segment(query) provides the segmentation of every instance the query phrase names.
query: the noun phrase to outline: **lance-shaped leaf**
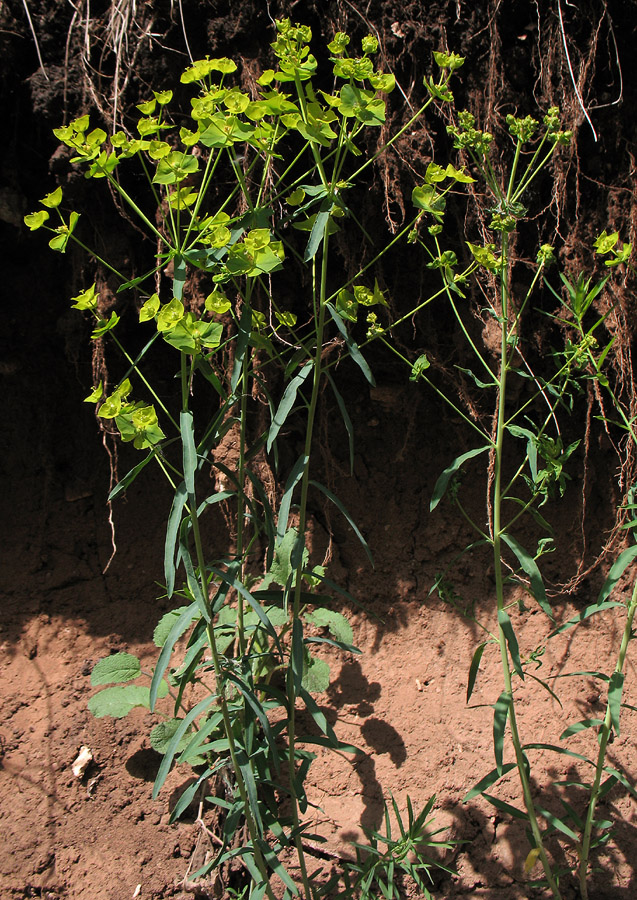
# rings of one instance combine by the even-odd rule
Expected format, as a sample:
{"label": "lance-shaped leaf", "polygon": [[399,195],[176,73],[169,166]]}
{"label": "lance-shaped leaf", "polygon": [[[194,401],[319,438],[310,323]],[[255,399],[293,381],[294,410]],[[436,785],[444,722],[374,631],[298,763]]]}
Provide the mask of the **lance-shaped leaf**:
{"label": "lance-shaped leaf", "polygon": [[430,512],[434,510],[444,495],[451,479],[460,469],[465,462],[490,449],[490,444],[482,447],[471,450],[455,458],[451,464],[443,471],[436,482],[430,503]]}
{"label": "lance-shaped leaf", "polygon": [[546,593],[542,577],[534,558],[510,535],[506,534],[502,534],[502,540],[506,543],[516,556],[521,567],[525,573],[529,576],[532,594],[540,606],[549,618],[554,619],[553,613],[547,599]]}

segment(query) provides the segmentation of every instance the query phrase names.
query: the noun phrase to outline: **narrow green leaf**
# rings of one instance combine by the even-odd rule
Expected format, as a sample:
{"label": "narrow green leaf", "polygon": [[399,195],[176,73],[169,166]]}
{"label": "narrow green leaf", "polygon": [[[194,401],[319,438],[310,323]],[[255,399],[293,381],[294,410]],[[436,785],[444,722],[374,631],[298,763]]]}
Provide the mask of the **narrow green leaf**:
{"label": "narrow green leaf", "polygon": [[532,594],[542,609],[550,619],[554,619],[553,613],[547,599],[544,584],[538,567],[533,557],[511,536],[507,534],[502,534],[502,539],[509,547],[513,552],[517,558],[523,571],[529,576]]}
{"label": "narrow green leaf", "polygon": [[326,229],[329,223],[330,217],[329,211],[331,207],[331,199],[325,198],[322,203],[320,210],[316,216],[313,223],[308,244],[305,251],[303,260],[307,263],[314,258],[325,236]]}
{"label": "narrow green leaf", "polygon": [[[173,292],[176,299],[181,300],[183,295],[183,290],[185,283],[187,272],[187,267],[185,259],[179,254],[175,254],[174,261]],[[192,165],[191,161],[194,157],[188,157],[188,162]],[[196,158],[195,160],[194,171],[196,171]]]}
{"label": "narrow green leaf", "polygon": [[347,432],[348,438],[350,466],[350,475],[352,475],[354,470],[354,429],[343,399],[335,384],[335,383],[328,371],[327,376],[336,400]]}
{"label": "narrow green leaf", "polygon": [[195,491],[194,482],[194,478],[197,465],[197,456],[194,438],[194,425],[192,412],[183,410],[180,414],[180,428],[183,451],[184,481],[189,496],[193,496]]}
{"label": "narrow green leaf", "polygon": [[603,724],[603,719],[595,718],[591,719],[582,720],[566,728],[560,736],[560,740],[564,739],[587,729],[597,727]]}
{"label": "narrow green leaf", "polygon": [[301,479],[306,466],[309,461],[309,457],[305,455],[301,455],[298,459],[288,477],[279,510],[276,538],[277,542],[282,540],[288,528],[288,523],[293,493],[296,486]]}
{"label": "narrow green leaf", "polygon": [[446,492],[449,483],[454,474],[460,469],[465,462],[490,449],[490,444],[482,447],[471,450],[455,458],[451,464],[445,469],[436,482],[430,503],[430,512],[434,510]]}
{"label": "narrow green leaf", "polygon": [[523,746],[522,749],[525,751],[529,749],[536,749],[552,751],[561,755],[565,755],[585,762],[594,767],[595,763],[587,757],[569,750],[561,746],[543,743],[531,743]]}
{"label": "narrow green leaf", "polygon": [[498,781],[502,777],[510,771],[516,768],[516,762],[503,765],[500,772],[495,768],[485,776],[463,797],[462,802],[467,802],[475,797],[480,795]]}
{"label": "narrow green leaf", "polygon": [[253,769],[250,759],[243,748],[239,748],[236,753],[237,762],[243,778],[248,800],[248,804],[258,830],[259,836],[263,836],[264,828],[261,813],[261,804],[259,803],[257,787]]}
{"label": "narrow green leaf", "polygon": [[197,718],[205,712],[211,706],[216,704],[218,700],[216,692],[207,696],[188,712],[177,729],[165,753],[155,780],[152,795],[153,799],[156,799],[160,791],[171,768],[172,762],[182,737]]}
{"label": "narrow green leaf", "polygon": [[176,490],[167,523],[164,553],[164,573],[166,581],[167,595],[170,600],[174,591],[175,577],[175,556],[183,510],[187,501],[187,492],[185,482],[181,482]]}
{"label": "narrow green leaf", "polygon": [[270,757],[274,762],[275,771],[279,772],[279,755],[270,723],[267,717],[266,711],[259,702],[255,694],[245,682],[233,673],[228,670],[227,675],[228,680],[233,683],[242,695],[257,717],[262,727],[264,736],[270,748]]}
{"label": "narrow green leaf", "polygon": [[605,766],[603,771],[609,774],[612,779],[621,783],[634,798],[637,798],[637,792],[634,786],[621,771],[617,770],[609,766]]}
{"label": "narrow green leaf", "polygon": [[238,327],[238,334],[236,343],[234,363],[231,379],[231,393],[235,394],[243,369],[243,363],[249,344],[252,328],[252,311],[249,303],[244,303]]}
{"label": "narrow green leaf", "polygon": [[616,734],[620,736],[620,719],[621,699],[623,690],[624,678],[624,673],[615,671],[611,676],[608,691],[608,702],[611,715],[612,724]]}
{"label": "narrow green leaf", "polygon": [[[199,757],[208,750],[210,745],[206,745],[206,741],[212,732],[221,732],[223,729],[223,716],[220,711],[209,716],[204,723],[190,738],[188,743],[181,752],[177,760],[178,764],[185,763],[194,757]],[[219,764],[224,765],[225,761],[221,759]],[[223,738],[227,743],[227,739]]]}
{"label": "narrow green leaf", "polygon": [[202,774],[193,782],[188,784],[177,801],[171,812],[169,822],[171,824],[179,819],[182,813],[189,807],[202,783],[208,779],[220,765],[218,763],[213,766],[206,768]]}
{"label": "narrow green leaf", "polygon": [[576,833],[570,828],[557,816],[539,806],[536,806],[536,811],[546,819],[552,827],[566,835],[578,844],[580,839],[578,834]]}
{"label": "narrow green leaf", "polygon": [[207,596],[205,596],[198,578],[195,569],[187,542],[187,537],[189,526],[189,520],[185,519],[182,523],[182,527],[180,531],[179,550],[180,556],[185,570],[188,587],[197,604],[203,618],[209,623],[211,619],[211,615]]}
{"label": "narrow green leaf", "polygon": [[563,706],[559,697],[545,681],[536,676],[532,673],[527,671],[526,674],[527,675],[541,685],[558,704],[562,709]]}
{"label": "narrow green leaf", "polygon": [[364,550],[372,566],[374,566],[374,560],[370,549],[365,539],[354,521],[347,510],[338,498],[322,484],[310,479],[309,484],[317,488],[337,507],[348,523],[356,535]]}
{"label": "narrow green leaf", "polygon": [[278,635],[266,613],[256,599],[240,581],[236,579],[231,571],[225,572],[214,566],[209,567],[212,574],[216,575],[220,580],[232,587],[246,600],[257,615],[267,632],[272,638],[279,653],[282,655],[282,650],[280,644]]}
{"label": "narrow green leaf", "polygon": [[[275,852],[264,839],[257,839],[256,843],[260,849],[263,856],[266,862],[276,876],[277,875],[293,896],[299,896],[299,891],[297,886],[283,865]],[[286,897],[288,896],[286,891]]]}
{"label": "narrow green leaf", "polygon": [[297,738],[297,743],[309,744],[338,750],[342,752],[353,754],[359,756],[365,755],[361,749],[349,744],[338,741],[335,743],[330,739],[320,735],[306,736],[299,735]]}
{"label": "narrow green leaf", "polygon": [[348,351],[352,359],[358,366],[366,379],[370,385],[375,386],[375,381],[372,373],[357,344],[353,341],[346,328],[341,317],[330,303],[325,304],[337,328],[343,337],[348,348]]}
{"label": "narrow green leaf", "polygon": [[297,392],[313,369],[313,361],[308,361],[297,375],[292,378],[287,387],[284,393],[276,413],[271,424],[268,434],[266,446],[268,454],[281,428],[285,422],[296,401]]}
{"label": "narrow green leaf", "polygon": [[[610,608],[624,605],[614,601],[609,601],[590,605],[581,611],[575,616],[558,628],[553,630],[549,635],[549,639],[580,623],[591,616]],[[569,674],[589,674],[591,673],[571,673]]]}
{"label": "narrow green leaf", "polygon": [[528,821],[528,816],[526,812],[519,809],[484,792],[482,796],[497,809],[510,815],[515,818],[520,819],[524,821]]}
{"label": "narrow green leaf", "polygon": [[145,467],[155,458],[158,453],[160,448],[156,445],[150,452],[145,459],[132,468],[118,483],[109,494],[108,501],[111,502],[127,490],[127,489]]}
{"label": "narrow green leaf", "polygon": [[498,609],[498,623],[504,635],[511,657],[515,671],[524,680],[524,673],[521,664],[519,654],[519,647],[510,618],[504,609]]}
{"label": "narrow green leaf", "polygon": [[637,556],[637,543],[621,553],[611,568],[608,576],[601,590],[597,601],[598,605],[602,604],[610,594],[628,566]]}
{"label": "narrow green leaf", "polygon": [[161,649],[170,635],[173,627],[177,620],[180,620],[183,613],[187,610],[191,613],[188,620],[184,622],[182,634],[186,630],[193,621],[198,618],[199,614],[195,604],[188,606],[182,606],[172,610],[162,616],[155,629],[153,635],[153,641],[157,647]]}
{"label": "narrow green leaf", "polygon": [[494,707],[494,715],[493,734],[496,768],[499,774],[502,774],[503,768],[503,750],[506,725],[507,720],[512,701],[512,696],[508,691],[503,691],[497,701]]}
{"label": "narrow green leaf", "polygon": [[469,671],[467,688],[466,701],[468,703],[473,692],[480,665],[481,659],[488,642],[484,642],[479,644],[473,655]]}
{"label": "narrow green leaf", "polygon": [[153,674],[150,690],[150,710],[154,709],[160,686],[165,671],[170,661],[174,645],[194,619],[199,614],[197,602],[193,602],[189,607],[181,607],[182,611],[176,619],[164,641]]}
{"label": "narrow green leaf", "polygon": [[303,701],[307,709],[314,721],[321,731],[329,740],[332,747],[337,747],[339,742],[332,727],[312,696],[305,688],[301,687],[298,695]]}
{"label": "narrow green leaf", "polygon": [[300,618],[295,618],[293,622],[292,633],[292,642],[290,662],[295,695],[299,695],[302,685],[305,658],[303,638],[303,627]]}
{"label": "narrow green leaf", "polygon": [[566,812],[569,818],[573,821],[580,832],[583,832],[585,825],[583,820],[571,804],[569,804],[563,797],[559,797],[560,801]]}

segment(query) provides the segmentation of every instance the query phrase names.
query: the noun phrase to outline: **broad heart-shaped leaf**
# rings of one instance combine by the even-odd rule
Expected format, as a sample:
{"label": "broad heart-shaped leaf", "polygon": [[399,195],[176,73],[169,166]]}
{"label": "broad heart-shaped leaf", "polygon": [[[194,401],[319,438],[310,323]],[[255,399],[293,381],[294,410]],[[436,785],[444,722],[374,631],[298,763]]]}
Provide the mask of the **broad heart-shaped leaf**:
{"label": "broad heart-shaped leaf", "polygon": [[327,627],[333,636],[342,643],[347,644],[353,644],[353,633],[351,625],[345,617],[341,613],[325,608],[318,608],[313,611],[305,614],[305,620],[319,627]]}
{"label": "broad heart-shaped leaf", "polygon": [[[273,581],[281,586],[285,587],[295,570],[291,557],[299,538],[298,531],[293,528],[289,528],[286,532],[282,539],[276,542],[273,561],[263,586],[265,586]],[[303,547],[303,562],[306,566],[309,556],[307,549]]]}
{"label": "broad heart-shaped leaf", "polygon": [[304,689],[311,693],[322,693],[328,689],[330,682],[330,668],[327,662],[321,659],[310,656],[305,668],[302,680],[302,685]]}
{"label": "broad heart-shaped leaf", "polygon": [[[169,719],[160,723],[153,728],[150,735],[150,741],[151,747],[159,753],[164,754],[168,747],[181,723],[181,719]],[[177,746],[177,752],[180,752],[188,746],[191,736],[187,731],[180,740]]]}
{"label": "broad heart-shaped leaf", "polygon": [[[94,717],[99,718],[109,716],[115,718],[124,718],[134,707],[144,707],[150,710],[150,692],[148,687],[137,685],[120,685],[112,687],[108,687],[96,694],[89,700],[88,707]],[[164,697],[168,692],[168,685],[163,681],[158,695]]]}
{"label": "broad heart-shaped leaf", "polygon": [[134,680],[141,674],[141,668],[139,659],[133,655],[125,652],[120,652],[98,661],[91,673],[91,686],[96,686],[122,683]]}

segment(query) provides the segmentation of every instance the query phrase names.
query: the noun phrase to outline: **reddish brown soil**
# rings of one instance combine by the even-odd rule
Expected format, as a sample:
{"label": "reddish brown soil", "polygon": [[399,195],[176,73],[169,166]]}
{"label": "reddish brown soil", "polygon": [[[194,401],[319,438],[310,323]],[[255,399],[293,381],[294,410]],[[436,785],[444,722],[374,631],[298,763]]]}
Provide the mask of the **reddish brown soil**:
{"label": "reddish brown soil", "polygon": [[[163,516],[170,498],[152,478],[137,483],[116,511],[118,553],[105,577],[101,572],[110,554],[110,535],[104,504],[106,475],[98,441],[92,438],[96,472],[48,472],[22,459],[22,487],[11,479],[3,498],[5,522],[1,659],[2,713],[0,896],[9,900],[36,896],[82,900],[178,897],[197,843],[198,827],[191,814],[178,824],[167,824],[173,793],[188,780],[188,771],[175,771],[156,803],[150,796],[159,758],[146,739],[154,718],[140,709],[124,720],[93,719],[87,709],[92,664],[113,649],[139,653],[149,667],[153,661],[152,628],[167,604],[157,600]],[[401,465],[401,454],[416,460],[414,440],[390,432],[384,409],[372,400],[357,411],[366,422],[355,480],[337,477],[338,490],[358,516],[378,559],[373,572],[351,536],[336,522],[337,546],[332,572],[371,612],[351,615],[360,656],[332,658],[333,685],[319,700],[340,738],[362,749],[359,758],[322,751],[310,771],[309,788],[317,831],[325,835],[333,853],[352,854],[347,841],[362,839],[362,828],[381,826],[382,798],[393,794],[404,811],[408,794],[417,810],[435,793],[435,825],[463,843],[451,856],[459,875],[438,880],[441,897],[469,896],[513,900],[531,895],[522,870],[528,847],[522,830],[483,801],[461,804],[462,795],[493,766],[491,709],[501,687],[496,654],[487,657],[469,709],[465,702],[467,671],[480,635],[474,626],[428,593],[435,574],[467,536],[455,517],[444,509],[430,517],[427,511],[432,479],[441,466],[431,463],[431,476],[422,467]],[[533,682],[521,692],[519,706],[522,733],[531,741],[554,743],[566,724],[600,712],[599,691],[593,678],[571,678],[559,682],[563,709]],[[630,898],[633,877],[635,804],[623,791],[613,790],[602,809],[618,822],[614,840],[603,854],[593,897]],[[610,652],[617,644],[620,625],[610,615],[550,644],[538,674],[544,677],[581,669],[610,668]],[[475,597],[477,612],[487,613],[492,585],[485,559],[462,563],[455,586],[465,601]],[[560,757],[533,751],[537,792],[578,770]],[[626,712],[624,732],[610,747],[609,760],[635,779],[633,713]],[[532,611],[520,631],[523,654],[529,651],[549,629],[544,615]],[[83,777],[75,778],[70,767],[84,744],[95,758]],[[510,775],[496,792],[507,802],[519,803],[518,783]],[[628,665],[626,702],[636,703],[634,664]],[[571,743],[571,749],[594,753],[591,738]],[[375,445],[382,440],[389,465],[379,466]],[[573,850],[565,850],[563,860],[573,862]],[[9,453],[14,473],[19,462]],[[567,885],[565,897],[577,896]]]}
{"label": "reddish brown soil", "polygon": [[[0,637],[0,900],[47,896],[51,900],[156,900],[183,895],[183,879],[196,860],[199,831],[193,815],[168,825],[170,806],[189,773],[176,770],[156,803],[150,796],[159,758],[147,743],[154,718],[140,709],[124,720],[93,720],[87,709],[92,665],[110,651],[127,649],[153,665],[152,631],[167,603],[158,601],[164,519],[171,499],[151,475],[139,481],[115,510],[117,555],[104,576],[112,545],[105,503],[108,479],[106,459],[88,410],[80,404],[92,381],[84,331],[67,302],[84,278],[79,261],[39,251],[20,221],[67,171],[50,133],[68,111],[86,106],[78,45],[64,57],[74,4],[59,0],[25,4],[0,1],[2,51],[0,102],[8,133],[2,144],[0,214],[2,322],[0,373],[2,567]],[[352,853],[347,843],[381,822],[382,798],[393,794],[403,811],[409,794],[416,810],[436,794],[435,824],[463,843],[451,857],[459,876],[439,879],[437,896],[515,900],[533,895],[522,872],[528,847],[522,830],[483,801],[460,802],[468,789],[494,766],[491,705],[502,689],[495,655],[486,657],[470,709],[465,700],[468,667],[481,632],[428,591],[436,575],[468,540],[467,531],[448,509],[427,514],[436,475],[466,447],[415,385],[386,385],[381,377],[371,396],[357,382],[351,410],[358,436],[355,479],[345,478],[347,450],[325,457],[326,479],[349,508],[367,537],[377,560],[373,571],[341,520],[316,507],[317,521],[335,531],[335,557],[330,574],[369,610],[351,614],[360,656],[332,658],[332,687],[318,700],[341,738],[364,751],[359,758],[321,751],[308,776],[317,827],[335,854]],[[458,96],[489,121],[497,106],[524,114],[558,100],[582,124],[562,52],[555,3],[433,3],[376,1],[366,6],[403,86],[421,85],[436,45],[469,54]],[[601,74],[592,91],[600,144],[581,126],[575,184],[568,189],[561,228],[576,250],[583,238],[634,223],[634,160],[626,150],[634,144],[634,8],[624,0],[602,3],[563,4],[576,70],[586,73],[595,56]],[[185,6],[193,52],[261,59],[272,36],[267,11],[299,17],[302,3],[201,0]],[[563,709],[535,683],[528,683],[519,697],[520,728],[527,741],[556,742],[565,725],[601,712],[598,681],[583,677],[558,681]],[[634,871],[637,846],[635,801],[615,788],[603,802],[599,815],[617,820],[613,840],[600,858],[590,893],[595,900],[632,900],[637,894]],[[621,624],[610,613],[551,643],[538,674],[543,677],[584,669],[612,670]],[[172,84],[185,62],[176,3],[138,3],[139,10],[162,13],[152,31],[174,30],[152,60],[141,54],[133,104],[146,96],[149,84]],[[601,546],[618,498],[612,492],[613,463],[594,445],[589,459],[588,558]],[[582,482],[575,481],[558,516],[559,558],[547,560],[547,575],[559,580],[575,572],[581,553],[579,514]],[[461,559],[453,586],[484,617],[491,608],[493,585],[487,559]],[[582,775],[566,758],[533,751],[535,787],[545,806],[558,810],[546,789],[553,782]],[[354,4],[307,2],[318,34],[365,26]],[[626,709],[622,733],[609,748],[609,761],[635,782],[635,713]],[[624,65],[624,104],[615,107],[615,54],[604,29],[598,50],[586,50],[609,8]],[[560,620],[595,599],[603,577],[597,572],[571,597],[554,599]],[[401,262],[387,276],[393,297],[409,296],[422,276]],[[519,628],[522,651],[528,653],[549,630],[545,617],[534,611]],[[108,202],[90,213],[116,247],[122,225]],[[30,5],[51,81],[40,74],[23,6]],[[446,344],[445,323],[424,320],[413,340]],[[70,769],[81,746],[89,746],[95,760],[80,779]],[[494,794],[519,804],[518,785],[510,775]],[[625,700],[637,706],[634,663],[628,659]],[[570,749],[594,754],[591,736],[570,743]],[[392,197],[402,176],[387,172]],[[578,897],[567,879],[564,900]],[[572,850],[564,850],[562,861],[573,863]]]}

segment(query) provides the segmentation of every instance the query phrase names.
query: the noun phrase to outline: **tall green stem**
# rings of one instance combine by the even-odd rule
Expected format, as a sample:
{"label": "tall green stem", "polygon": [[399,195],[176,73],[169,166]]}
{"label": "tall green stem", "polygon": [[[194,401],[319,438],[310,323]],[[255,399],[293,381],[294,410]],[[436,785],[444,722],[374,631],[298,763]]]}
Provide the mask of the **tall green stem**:
{"label": "tall green stem", "polygon": [[[259,832],[250,805],[250,801],[241,769],[238,760],[235,739],[225,691],[225,679],[217,647],[212,621],[209,619],[206,626],[206,633],[212,657],[221,713],[233,770],[242,804],[256,864],[263,881],[269,900],[276,900],[269,882],[266,864],[258,844]],[[197,563],[199,586],[204,601],[208,607],[208,585],[206,577],[206,568],[198,516],[196,494],[194,490],[188,492],[188,502]],[[186,353],[181,353],[181,364],[182,408],[186,412],[188,408],[188,391],[187,360]]]}
{"label": "tall green stem", "polygon": [[[494,457],[493,518],[493,551],[496,585],[496,597],[498,614],[505,611],[503,562],[502,557],[502,497],[503,456],[506,413],[506,396],[508,364],[508,238],[504,233],[502,249],[502,266],[500,276],[501,310],[501,355],[498,400],[498,411]],[[509,704],[509,726],[529,824],[548,884],[556,900],[560,900],[561,895],[553,874],[543,843],[531,790],[527,762],[519,735],[506,636],[499,621],[498,628],[498,637],[501,659],[505,694]]]}
{"label": "tall green stem", "polygon": [[[596,807],[601,793],[601,780],[603,772],[607,746],[612,732],[612,718],[610,698],[607,702],[605,717],[598,736],[599,747],[596,765],[594,782],[592,787],[583,834],[578,871],[578,875],[582,900],[588,900],[587,874]],[[633,621],[637,607],[637,582],[635,582],[632,593],[615,670],[615,674],[622,674],[623,672],[628,644],[631,639]]]}

